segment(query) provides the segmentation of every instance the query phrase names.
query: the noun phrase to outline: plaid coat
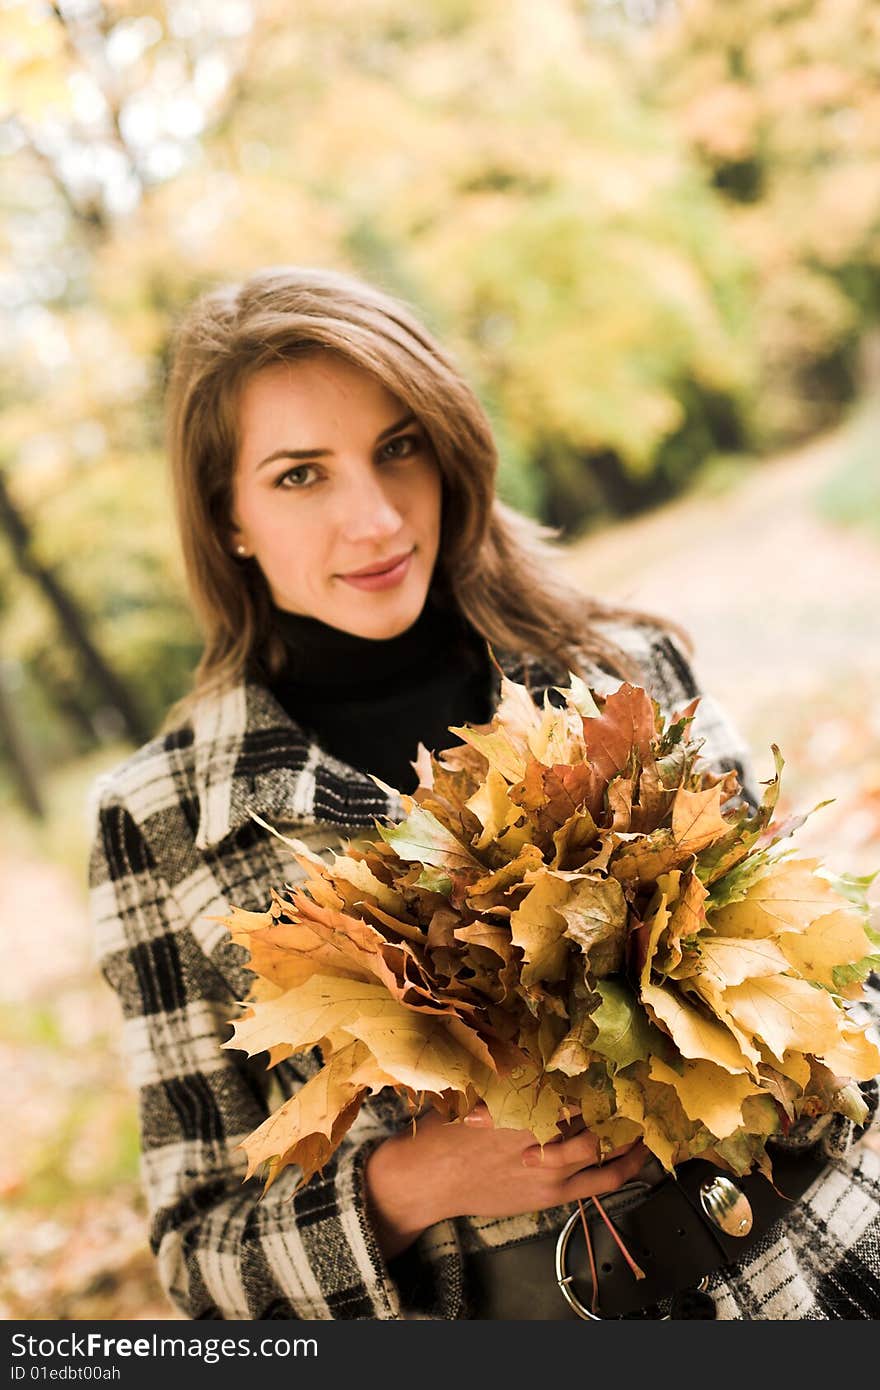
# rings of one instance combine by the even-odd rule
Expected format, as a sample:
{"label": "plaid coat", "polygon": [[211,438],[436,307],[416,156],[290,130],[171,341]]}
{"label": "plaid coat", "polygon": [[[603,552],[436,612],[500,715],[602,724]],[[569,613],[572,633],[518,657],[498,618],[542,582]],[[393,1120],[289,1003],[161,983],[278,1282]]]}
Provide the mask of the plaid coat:
{"label": "plaid coat", "polygon": [[[372,829],[374,816],[402,817],[399,798],[383,793],[367,776],[329,756],[295,725],[263,686],[245,683],[200,703],[190,723],[153,740],[94,785],[95,830],[89,872],[95,962],[121,1002],[123,1054],[139,1103],[141,1175],[149,1212],[149,1239],[162,1285],[176,1310],[192,1319],[468,1319],[468,1254],[560,1229],[572,1205],[506,1218],[457,1217],[433,1224],[406,1253],[406,1269],[418,1271],[417,1284],[399,1275],[400,1263],[382,1257],[365,1200],[364,1164],[373,1149],[411,1120],[390,1089],[368,1099],[332,1161],[290,1200],[299,1170],[287,1168],[263,1199],[260,1180],[242,1181],[247,1162],[239,1143],[322,1065],[317,1048],[266,1069],[266,1058],[220,1047],[254,976],[244,965],[247,954],[213,918],[233,905],[264,911],[271,888],[304,876],[285,846],[250,817],[252,811],[318,850],[340,849],[344,838]],[[833,1122],[822,1135],[830,1165],[789,1218],[777,1224],[743,1265],[712,1278],[720,1318],[818,1319],[880,1317],[880,1154],[860,1144],[850,1121]],[[699,694],[692,668],[677,645],[652,627],[608,625],[607,632],[639,660],[647,687],[667,712]],[[759,799],[744,742],[711,697],[704,693],[693,728],[715,768],[736,767],[749,799]],[[540,699],[548,685],[566,683],[566,672],[547,672],[535,661],[496,651],[501,668]],[[597,667],[589,683],[608,694],[619,682]],[[875,1111],[877,1092],[865,1087]]]}

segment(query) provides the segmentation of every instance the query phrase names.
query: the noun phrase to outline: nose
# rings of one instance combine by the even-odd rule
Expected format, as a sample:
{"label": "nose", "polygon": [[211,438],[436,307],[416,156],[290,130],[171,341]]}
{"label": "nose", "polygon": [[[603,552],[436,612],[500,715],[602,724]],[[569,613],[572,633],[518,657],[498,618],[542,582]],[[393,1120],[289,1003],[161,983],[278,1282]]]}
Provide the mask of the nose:
{"label": "nose", "polygon": [[403,521],[402,514],[393,501],[381,479],[368,472],[351,481],[341,499],[341,514],[340,529],[342,537],[347,543],[355,544],[366,541],[386,541],[400,531]]}

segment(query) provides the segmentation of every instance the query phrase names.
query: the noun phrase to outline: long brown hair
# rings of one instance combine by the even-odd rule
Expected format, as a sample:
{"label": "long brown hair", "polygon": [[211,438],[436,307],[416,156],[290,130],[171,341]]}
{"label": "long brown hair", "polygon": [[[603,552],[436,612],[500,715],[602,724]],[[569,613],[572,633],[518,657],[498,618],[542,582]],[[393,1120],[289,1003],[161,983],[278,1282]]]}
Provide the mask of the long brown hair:
{"label": "long brown hair", "polygon": [[560,577],[558,531],[516,512],[494,494],[498,454],[488,417],[456,364],[402,300],[349,274],[322,268],[286,266],[264,269],[240,284],[227,284],[204,294],[192,304],[176,331],[166,396],[167,437],[178,526],[191,598],[204,635],[204,649],[193,678],[192,689],[168,711],[163,730],[185,720],[193,704],[205,691],[221,689],[256,673],[275,674],[284,652],[273,626],[271,594],[256,561],[235,559],[230,541],[232,487],[238,447],[238,395],[247,378],[268,365],[330,350],[374,374],[421,422],[435,451],[443,481],[441,536],[434,583],[495,649],[520,652],[583,675],[585,661],[596,660],[621,678],[638,682],[643,677],[633,658],[595,628],[596,621],[648,622],[674,631],[690,646],[687,634],[669,620],[588,597]]}

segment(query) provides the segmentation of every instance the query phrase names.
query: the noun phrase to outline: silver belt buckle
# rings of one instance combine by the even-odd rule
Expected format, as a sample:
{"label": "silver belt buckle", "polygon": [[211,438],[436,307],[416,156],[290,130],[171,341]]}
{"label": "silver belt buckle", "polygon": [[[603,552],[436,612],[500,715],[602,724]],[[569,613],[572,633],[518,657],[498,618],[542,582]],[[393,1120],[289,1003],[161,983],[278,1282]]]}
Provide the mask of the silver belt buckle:
{"label": "silver belt buckle", "polygon": [[745,1194],[732,1180],[718,1173],[713,1179],[702,1184],[699,1191],[700,1203],[705,1214],[716,1227],[728,1236],[742,1238],[750,1233],[753,1223],[753,1211]]}
{"label": "silver belt buckle", "polygon": [[[557,1239],[555,1258],[555,1268],[557,1283],[567,1303],[579,1318],[592,1321],[611,1320],[621,1320],[621,1314],[607,1319],[586,1307],[577,1296],[572,1287],[574,1275],[566,1271],[566,1255],[569,1242],[575,1225],[580,1223],[581,1217],[580,1211],[575,1211],[566,1222]],[[696,1288],[701,1292],[706,1289],[709,1281],[708,1276],[704,1276]],[[667,1313],[660,1316],[657,1320],[671,1320],[671,1315]]]}

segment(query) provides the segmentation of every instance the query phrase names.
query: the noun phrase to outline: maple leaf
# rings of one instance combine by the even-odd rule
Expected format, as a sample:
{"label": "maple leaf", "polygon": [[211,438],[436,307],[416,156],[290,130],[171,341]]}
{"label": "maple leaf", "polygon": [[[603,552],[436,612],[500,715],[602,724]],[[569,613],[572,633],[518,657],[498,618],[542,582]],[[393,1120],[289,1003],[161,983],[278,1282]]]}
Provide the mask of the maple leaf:
{"label": "maple leaf", "polygon": [[618,880],[594,876],[575,881],[572,894],[567,900],[557,905],[555,909],[566,923],[565,936],[580,947],[586,958],[587,967],[593,977],[598,978],[609,975],[620,969],[624,955],[628,914],[628,906]]}
{"label": "maple leaf", "polygon": [[545,697],[543,716],[539,728],[528,733],[527,742],[529,750],[534,758],[549,766],[562,764],[571,765],[583,763],[587,757],[583,739],[583,721],[578,712],[567,700],[565,707],[557,708],[549,702],[549,691]]}
{"label": "maple leaf", "polygon": [[732,1074],[707,1059],[682,1059],[674,1069],[659,1057],[652,1057],[650,1065],[650,1077],[673,1087],[686,1114],[692,1121],[701,1121],[716,1139],[725,1139],[743,1124],[742,1106],[747,1097],[762,1094],[760,1086],[745,1073]]}
{"label": "maple leaf", "polygon": [[525,985],[541,980],[552,981],[564,978],[569,947],[565,934],[566,921],[556,909],[568,901],[572,895],[572,883],[556,872],[548,870],[541,872],[518,908],[510,916],[511,940],[524,951],[521,978]]}
{"label": "maple leaf", "polygon": [[377,826],[379,834],[395,851],[401,859],[414,861],[437,868],[471,868],[482,872],[482,866],[469,850],[429,811],[415,805],[405,820],[392,827]]}
{"label": "maple leaf", "polygon": [[640,755],[640,761],[650,756],[650,748],[655,732],[654,706],[646,691],[624,682],[617,691],[607,697],[600,715],[583,719],[584,741],[587,758],[601,778],[607,782],[627,768],[634,751]]}
{"label": "maple leaf", "polygon": [[540,849],[532,844],[527,844],[515,857],[499,868],[470,883],[467,895],[467,905],[484,909],[501,897],[514,885],[522,883],[525,874],[544,866]]}
{"label": "maple leaf", "polygon": [[666,1029],[683,1056],[687,1058],[710,1060],[729,1073],[752,1071],[753,1065],[744,1053],[738,1041],[727,1027],[715,1017],[708,1017],[671,990],[651,985],[642,986],[641,997],[649,1010]]}
{"label": "maple leaf", "polygon": [[579,810],[567,819],[559,829],[553,832],[554,853],[549,866],[554,869],[575,870],[581,869],[594,849],[599,837],[598,827],[589,812],[585,810]]}
{"label": "maple leaf", "polygon": [[723,991],[724,1002],[733,1018],[743,1027],[762,1040],[776,1058],[781,1059],[787,1050],[797,1050],[821,1055],[838,1040],[840,1027],[839,1011],[828,994],[805,981],[784,975],[750,978]]}
{"label": "maple leaf", "polygon": [[590,1044],[591,1050],[605,1057],[616,1071],[628,1066],[634,1061],[647,1059],[652,1049],[662,1051],[662,1041],[657,1039],[657,1031],[651,1024],[636,995],[620,980],[606,979],[597,982],[596,991],[601,997],[601,1004],[590,1015],[597,1034]]}
{"label": "maple leaf", "polygon": [[772,749],[775,767],[775,776],[766,783],[761,805],[753,815],[744,809],[734,815],[731,826],[727,834],[700,853],[697,872],[704,883],[711,886],[715,881],[728,873],[750,854],[770,822],[777,803],[781,787],[781,772],[784,765],[784,760],[777,745],[773,744]]}
{"label": "maple leaf", "polygon": [[[332,861],[328,867],[333,878],[337,883],[341,880],[357,889],[361,895],[372,897],[380,907],[395,915],[405,913],[405,903],[401,894],[381,880],[370,868],[364,859],[356,859],[347,854],[334,854]],[[359,901],[359,897],[353,897],[352,905]]]}
{"label": "maple leaf", "polygon": [[[361,1068],[370,1064],[369,1052],[363,1043],[353,1040],[274,1112],[237,1147],[244,1149],[248,1160],[245,1179],[250,1178],[262,1163],[269,1162],[270,1168],[264,1190],[264,1196],[285,1166],[296,1163],[302,1170],[301,1180],[295,1190],[307,1183],[311,1176],[322,1168],[356,1118],[363,1096],[369,1087]],[[355,1071],[361,1071],[359,1078],[354,1080]]]}
{"label": "maple leaf", "polygon": [[560,1118],[560,1096],[549,1083],[544,1081],[543,1072],[534,1062],[525,1062],[505,1076],[493,1075],[485,1082],[480,1094],[488,1108],[495,1126],[501,1128],[530,1131],[542,1146],[558,1136],[558,1122]]}
{"label": "maple leaf", "polygon": [[697,853],[728,833],[729,827],[720,812],[721,786],[717,784],[703,791],[692,792],[681,786],[676,793],[672,808],[672,830],[675,840],[690,853]]}
{"label": "maple leaf", "polygon": [[475,843],[475,848],[483,849],[506,829],[521,819],[521,810],[508,797],[509,784],[506,778],[494,768],[489,768],[485,779],[465,803],[467,807],[479,820],[482,828],[479,836]]}
{"label": "maple leaf", "polygon": [[634,1068],[626,1075],[619,1074],[614,1077],[614,1086],[618,1112],[639,1126],[646,1146],[658,1158],[665,1169],[672,1171],[676,1163],[688,1155],[688,1145],[697,1131],[697,1126],[687,1116],[675,1088],[651,1078],[647,1068],[643,1066]]}
{"label": "maple leaf", "polygon": [[868,1029],[844,1026],[833,1043],[819,1053],[824,1064],[837,1075],[849,1077],[855,1080],[871,1080],[880,1075],[880,1050],[872,1038]]}
{"label": "maple leaf", "polygon": [[771,939],[729,938],[713,934],[705,934],[699,941],[699,973],[709,976],[722,990],[740,984],[747,979],[787,972],[791,965],[784,950]]}
{"label": "maple leaf", "polygon": [[683,957],[683,940],[697,937],[706,926],[705,903],[708,892],[696,874],[675,870],[659,877],[657,885],[667,896],[670,907],[668,922],[658,942],[654,968],[662,975],[674,970],[681,964]]}
{"label": "maple leaf", "polygon": [[635,779],[618,775],[608,784],[607,795],[607,805],[612,817],[610,829],[613,831],[626,832],[630,831],[633,817],[633,798],[635,786]]}
{"label": "maple leaf", "polygon": [[549,767],[530,757],[522,779],[509,788],[509,799],[529,812],[536,825],[547,834],[555,833],[578,809],[585,808],[594,819],[602,813],[605,784],[588,763],[571,767],[556,765]]}
{"label": "maple leaf", "polygon": [[450,726],[450,731],[457,735],[479,752],[485,759],[489,769],[497,773],[509,783],[519,782],[524,775],[529,752],[527,745],[523,746],[515,742],[504,728],[495,728],[490,732],[481,732],[462,726]]}
{"label": "maple leaf", "polygon": [[789,965],[805,978],[836,989],[838,967],[861,961],[872,952],[872,944],[864,929],[858,912],[848,907],[814,918],[800,934],[786,933],[779,938],[779,945]]}
{"label": "maple leaf", "polygon": [[820,863],[817,859],[799,860],[787,859],[749,885],[741,898],[727,906],[711,912],[710,919],[713,929],[724,936],[769,937],[784,932],[801,932],[817,918],[830,913],[839,905],[839,899],[830,883],[814,872]]}
{"label": "maple leaf", "polygon": [[567,688],[561,688],[560,692],[565,696],[575,711],[584,718],[598,716],[600,711],[592,693],[582,678],[569,671],[569,684]]}

